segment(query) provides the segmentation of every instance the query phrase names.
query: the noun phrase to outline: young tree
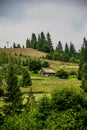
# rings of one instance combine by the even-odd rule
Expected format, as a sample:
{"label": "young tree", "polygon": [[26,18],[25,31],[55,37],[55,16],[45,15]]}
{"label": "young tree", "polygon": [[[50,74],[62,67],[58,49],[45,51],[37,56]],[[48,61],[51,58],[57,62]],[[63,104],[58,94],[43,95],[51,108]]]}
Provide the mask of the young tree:
{"label": "young tree", "polygon": [[24,70],[22,75],[22,79],[21,83],[22,81],[21,86],[24,87],[31,86],[32,84],[32,82],[29,74],[27,70]]}
{"label": "young tree", "polygon": [[5,101],[7,104],[8,105],[5,105],[4,113],[5,112],[7,114],[12,114],[21,112],[22,104],[22,97],[21,99],[22,93],[21,95],[20,89],[18,85],[18,78],[16,74],[15,73],[15,69],[11,63],[8,67],[8,69],[6,77],[7,89],[6,87]]}

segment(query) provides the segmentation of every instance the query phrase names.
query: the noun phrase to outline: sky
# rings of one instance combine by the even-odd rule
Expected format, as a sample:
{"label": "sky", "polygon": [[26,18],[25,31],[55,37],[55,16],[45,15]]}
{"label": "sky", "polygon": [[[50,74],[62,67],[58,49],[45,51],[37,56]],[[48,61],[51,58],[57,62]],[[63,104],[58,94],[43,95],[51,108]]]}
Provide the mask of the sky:
{"label": "sky", "polygon": [[81,46],[83,42],[83,38],[86,37],[87,39],[87,0],[0,0],[0,47],[2,47],[7,46],[7,42],[9,42],[9,46],[13,46],[11,45],[15,42],[17,44],[25,45],[26,41],[27,38],[31,38],[32,33],[35,33],[37,37],[41,32],[42,30],[45,34],[45,35],[49,32],[51,36],[52,41],[54,48],[58,43],[58,41],[61,41],[64,47],[66,41],[69,45],[71,41],[72,42],[77,50],[80,49]]}

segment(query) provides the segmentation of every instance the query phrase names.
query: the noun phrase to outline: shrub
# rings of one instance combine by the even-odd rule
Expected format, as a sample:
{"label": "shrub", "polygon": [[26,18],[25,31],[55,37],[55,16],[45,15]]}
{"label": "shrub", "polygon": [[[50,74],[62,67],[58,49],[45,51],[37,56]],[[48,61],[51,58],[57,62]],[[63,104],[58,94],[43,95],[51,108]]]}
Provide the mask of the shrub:
{"label": "shrub", "polygon": [[71,76],[76,75],[77,75],[76,71],[70,71],[70,75],[73,75]]}
{"label": "shrub", "polygon": [[32,73],[38,73],[38,72],[41,68],[42,67],[41,64],[40,60],[32,59],[30,59],[29,62],[29,70],[32,71],[34,72]]}
{"label": "shrub", "polygon": [[59,77],[61,79],[68,79],[69,75],[69,73],[63,70],[60,70],[56,72],[56,77]]}
{"label": "shrub", "polygon": [[[52,95],[52,105],[54,110],[57,111],[63,111],[69,109],[73,109],[71,108],[75,109],[79,109],[84,106],[86,109],[87,105],[85,97],[85,94],[83,93],[81,92],[77,93],[75,89],[63,88],[62,90],[54,91],[54,93]],[[82,95],[84,94],[84,96]]]}
{"label": "shrub", "polygon": [[45,60],[42,64],[42,67],[49,67],[49,63],[46,61]]}

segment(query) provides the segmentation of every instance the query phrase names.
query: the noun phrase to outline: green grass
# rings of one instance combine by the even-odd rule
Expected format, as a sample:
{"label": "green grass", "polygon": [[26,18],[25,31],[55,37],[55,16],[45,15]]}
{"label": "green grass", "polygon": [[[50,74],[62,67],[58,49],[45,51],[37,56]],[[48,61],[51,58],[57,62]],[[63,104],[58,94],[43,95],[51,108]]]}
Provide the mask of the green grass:
{"label": "green grass", "polygon": [[[79,89],[80,87],[81,81],[78,80],[74,77],[66,80],[62,79],[59,79],[55,77],[46,77],[48,78],[44,78],[40,80],[35,80],[37,79],[34,80],[33,78],[32,83],[32,91],[34,95],[36,100],[39,100],[44,94],[49,95],[51,95],[52,92],[57,89],[66,88],[72,88]],[[24,93],[26,93],[30,91],[29,87],[27,88],[21,88],[21,91]]]}

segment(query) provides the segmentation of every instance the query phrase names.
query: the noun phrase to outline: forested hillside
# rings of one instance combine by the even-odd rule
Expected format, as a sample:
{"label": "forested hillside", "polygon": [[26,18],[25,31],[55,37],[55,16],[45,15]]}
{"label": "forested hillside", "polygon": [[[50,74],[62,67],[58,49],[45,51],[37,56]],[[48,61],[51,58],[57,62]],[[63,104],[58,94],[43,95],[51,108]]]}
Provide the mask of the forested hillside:
{"label": "forested hillside", "polygon": [[[0,49],[0,129],[3,130],[39,130],[68,130],[66,129],[73,130],[86,130],[87,128],[87,122],[86,124],[87,118],[87,41],[85,38],[82,45],[81,50],[78,55],[73,48],[71,57],[69,57],[73,59],[66,62],[61,60],[57,61],[58,59],[53,58],[53,59],[47,58],[47,55],[52,56],[56,53],[57,53],[56,58],[60,55],[63,57],[65,53],[70,54],[70,50],[66,49],[66,52],[62,51],[61,42],[58,43],[58,47],[47,54],[30,48],[17,48],[19,47],[12,48],[8,48]],[[41,73],[42,70],[48,70],[48,72],[50,72],[49,70],[53,70],[55,75],[49,75],[47,72],[46,74],[42,76]],[[67,45],[66,43],[66,47],[67,49]],[[60,50],[57,48],[61,48]],[[73,52],[75,52],[75,56],[74,54]],[[72,62],[74,63],[69,63]]]}

